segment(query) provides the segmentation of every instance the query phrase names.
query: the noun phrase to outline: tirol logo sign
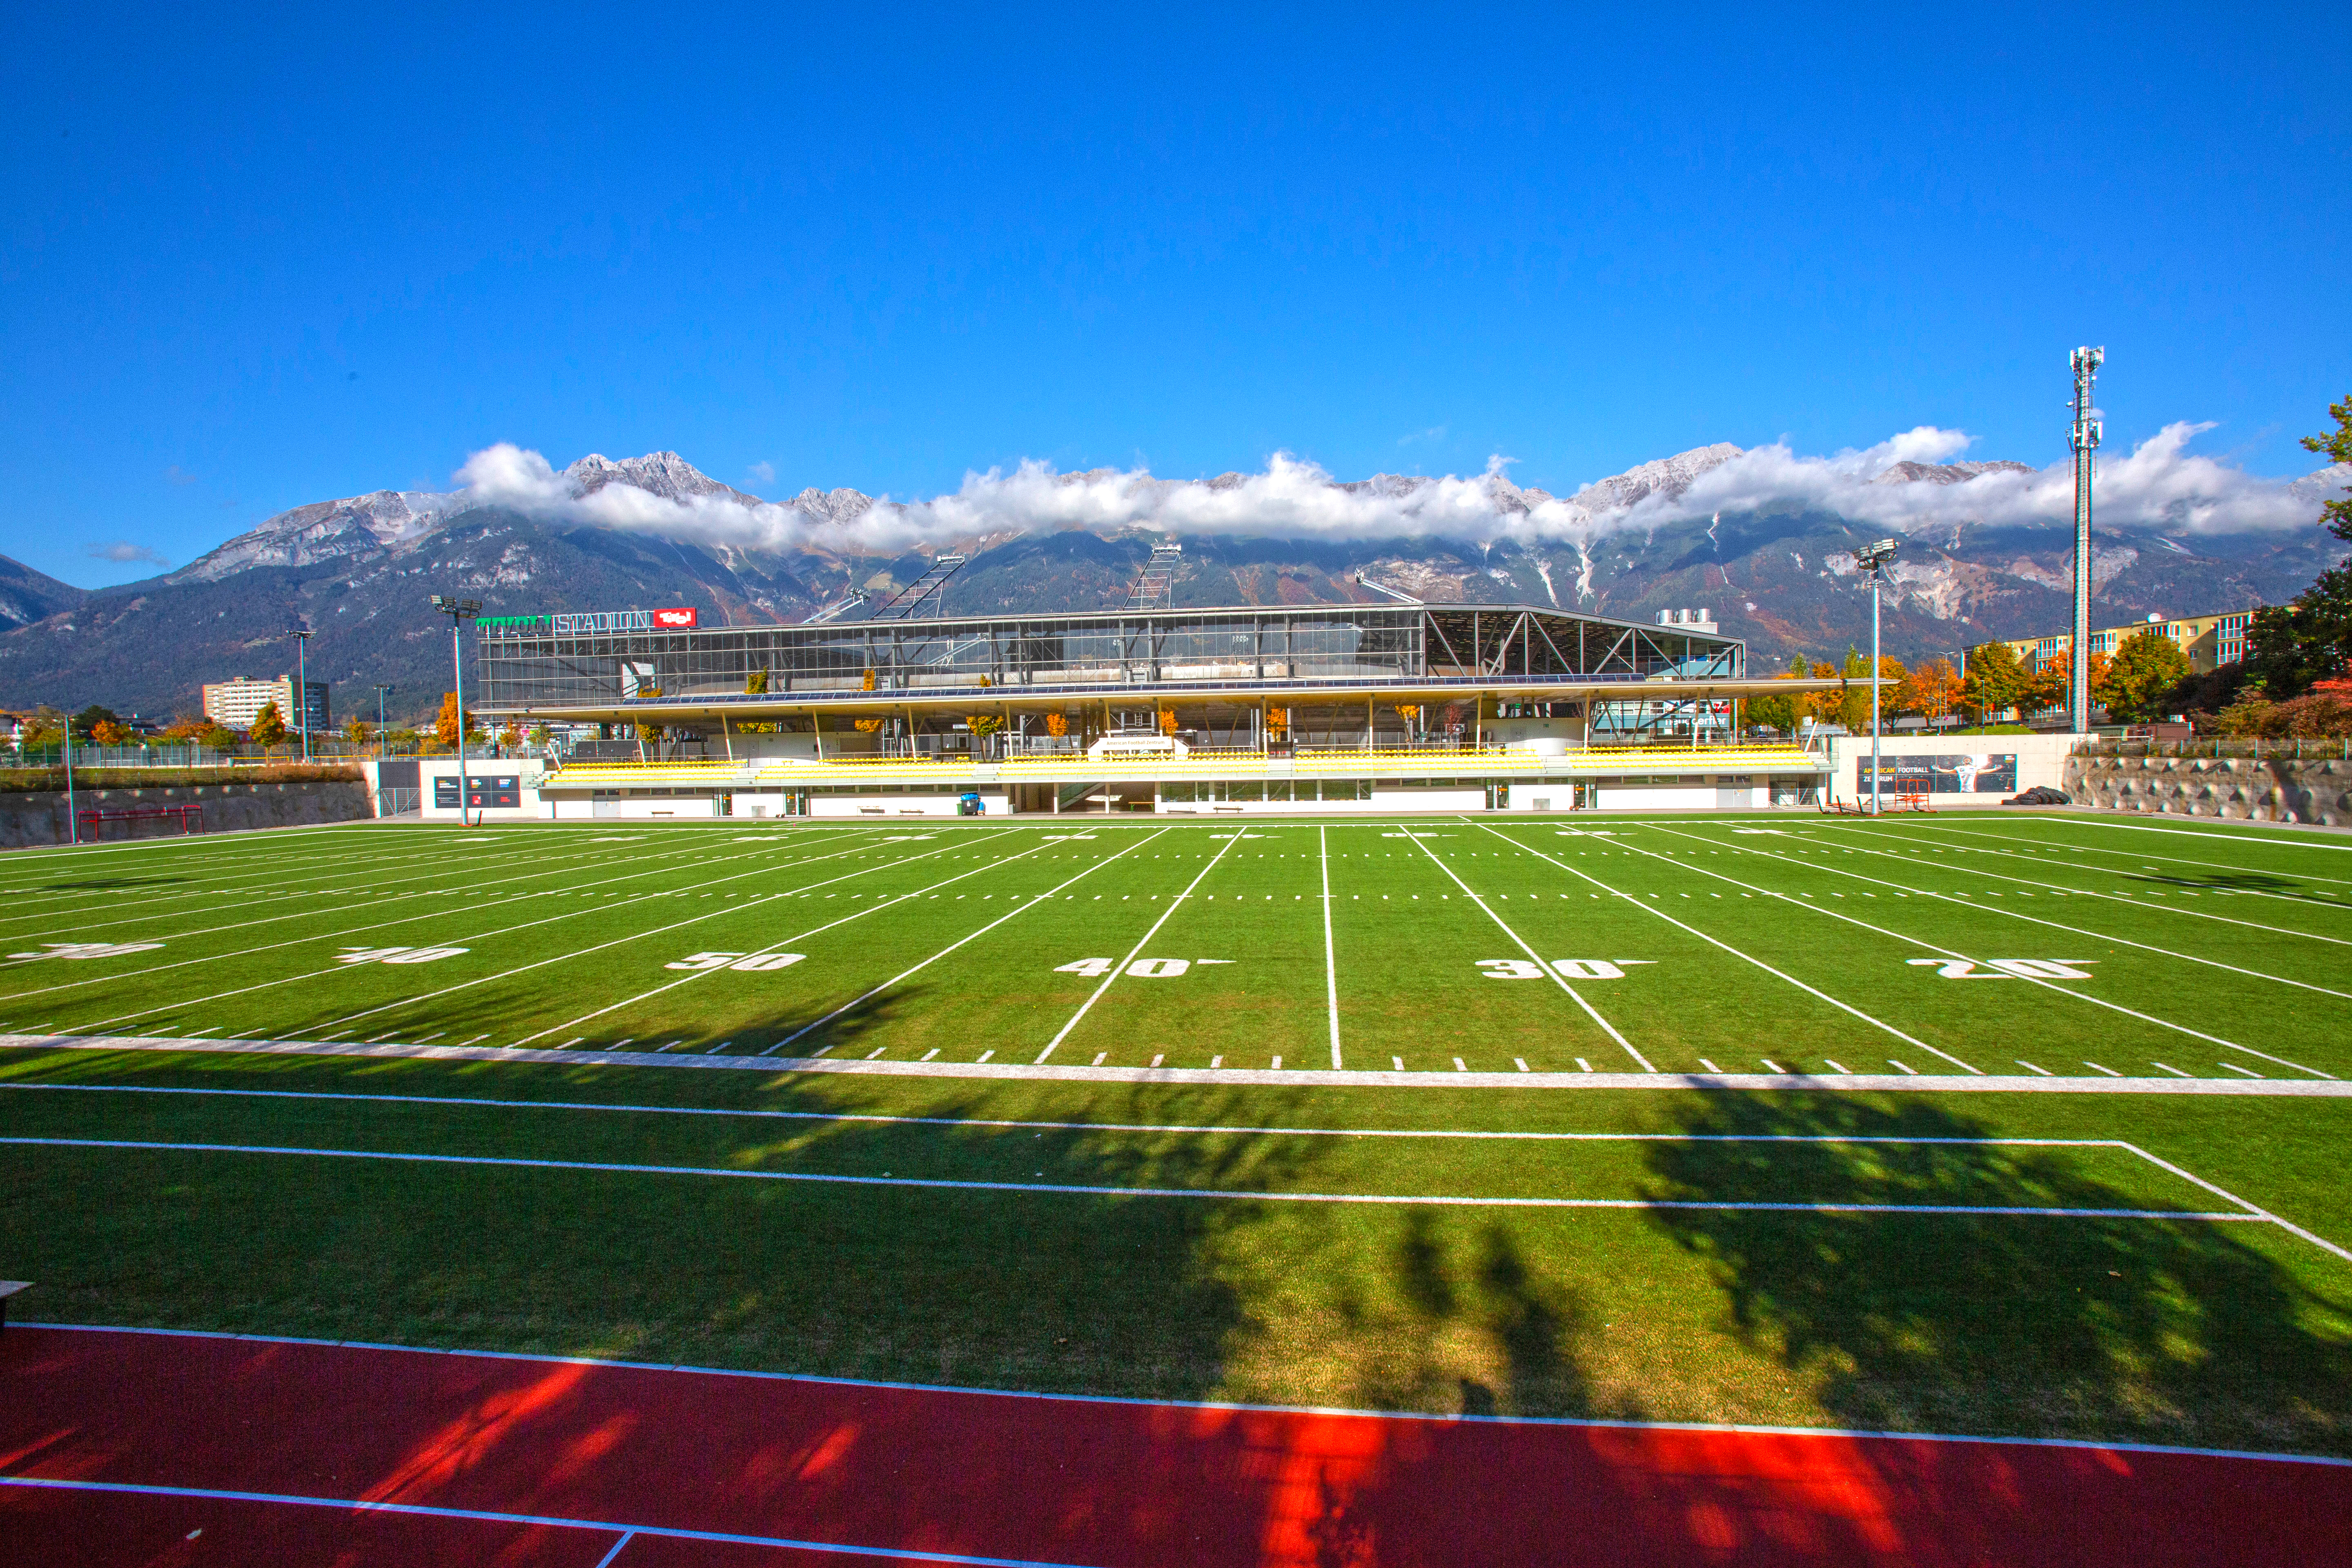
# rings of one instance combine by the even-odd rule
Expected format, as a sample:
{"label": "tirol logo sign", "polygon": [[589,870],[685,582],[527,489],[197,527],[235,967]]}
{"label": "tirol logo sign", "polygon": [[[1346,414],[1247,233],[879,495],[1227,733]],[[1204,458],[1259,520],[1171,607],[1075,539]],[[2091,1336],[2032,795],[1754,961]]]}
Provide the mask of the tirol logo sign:
{"label": "tirol logo sign", "polygon": [[698,626],[698,611],[693,607],[658,608],[652,612],[653,626],[661,628],[692,628]]}

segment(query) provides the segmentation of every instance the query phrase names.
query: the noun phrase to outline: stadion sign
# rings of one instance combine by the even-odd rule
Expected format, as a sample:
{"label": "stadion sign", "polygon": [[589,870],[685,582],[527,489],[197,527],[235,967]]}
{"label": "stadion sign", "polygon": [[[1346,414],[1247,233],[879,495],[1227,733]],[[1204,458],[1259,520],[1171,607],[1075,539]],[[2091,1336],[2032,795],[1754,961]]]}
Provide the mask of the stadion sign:
{"label": "stadion sign", "polygon": [[694,607],[672,607],[649,610],[558,614],[546,617],[550,631],[557,635],[594,635],[641,631],[693,629],[698,626],[698,613]]}

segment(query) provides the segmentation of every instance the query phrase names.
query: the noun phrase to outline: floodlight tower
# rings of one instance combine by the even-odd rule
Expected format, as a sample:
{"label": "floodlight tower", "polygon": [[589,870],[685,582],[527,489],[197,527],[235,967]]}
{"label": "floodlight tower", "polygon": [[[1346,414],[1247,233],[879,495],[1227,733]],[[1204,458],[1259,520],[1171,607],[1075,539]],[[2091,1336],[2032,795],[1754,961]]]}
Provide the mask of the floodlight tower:
{"label": "floodlight tower", "polygon": [[1880,657],[1881,630],[1880,591],[1884,579],[1882,568],[1896,553],[1897,544],[1894,539],[1881,540],[1856,552],[1856,562],[1868,572],[1872,594],[1871,713],[1871,798],[1869,809],[1875,813],[1883,809],[1884,779],[1881,769],[1880,742],[1881,738]]}
{"label": "floodlight tower", "polygon": [[2074,383],[2069,440],[2074,458],[2075,500],[2074,595],[2069,701],[2071,725],[2078,734],[2090,730],[2090,604],[2091,600],[2094,456],[2102,437],[2103,414],[2092,405],[2095,377],[2105,360],[2104,346],[2074,348],[2069,358]]}
{"label": "floodlight tower", "polygon": [[307,668],[307,643],[315,634],[312,630],[297,628],[289,634],[298,642],[298,671],[296,701],[299,709],[303,757],[306,762],[311,758],[308,721]]}
{"label": "floodlight tower", "polygon": [[432,606],[438,612],[449,616],[453,626],[453,663],[456,676],[457,742],[458,755],[458,795],[461,826],[474,826],[467,818],[468,790],[466,768],[466,715],[463,700],[462,653],[461,627],[464,621],[478,616],[482,605],[481,601],[435,595],[431,598]]}

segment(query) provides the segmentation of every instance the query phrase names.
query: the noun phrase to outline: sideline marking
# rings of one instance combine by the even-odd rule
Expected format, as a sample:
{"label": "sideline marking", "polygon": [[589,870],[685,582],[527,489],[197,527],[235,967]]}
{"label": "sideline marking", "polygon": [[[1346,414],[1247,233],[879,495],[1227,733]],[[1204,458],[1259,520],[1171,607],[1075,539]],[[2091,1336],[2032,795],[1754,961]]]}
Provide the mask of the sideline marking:
{"label": "sideline marking", "polygon": [[1656,1071],[1655,1068],[1573,987],[1549,963],[1544,960],[1478,895],[1475,893],[1423,840],[1422,835],[1413,835],[1410,841],[1454,882],[1504,932],[1612,1038],[1647,1072]]}
{"label": "sideline marking", "polygon": [[[0,1037],[0,1049],[173,1052],[509,1062],[615,1068],[671,1068],[1104,1083],[1422,1088],[1434,1081],[1412,1073],[1401,1077],[1362,1069],[1229,1069],[1216,1073],[1183,1068],[1089,1068],[1055,1064],[874,1061],[678,1053],[563,1051],[541,1047],[483,1047],[470,1041],[456,1046],[317,1041],[17,1034]],[[1475,1072],[1445,1081],[1444,1087],[1682,1090],[1736,1089],[1788,1091],[2022,1092],[2185,1094],[2352,1099],[2352,1083],[2338,1079],[2133,1078],[2122,1079],[1940,1075],[1856,1074],[1847,1078],[1786,1071],[1748,1074],[1595,1072],[1586,1066],[1582,1072]]]}
{"label": "sideline marking", "polygon": [[[626,1174],[686,1176],[833,1185],[1228,1201],[1436,1207],[1843,1214],[1846,1213],[2261,1223],[2284,1223],[2249,1205],[2241,1212],[1979,1205],[1926,1205],[1726,1200],[1292,1192],[1275,1190],[1124,1186],[974,1179],[915,1178],[535,1158],[271,1145],[5,1136],[0,1145],[184,1153],[222,1153]],[[2303,1232],[2296,1233],[2350,1259],[2352,1254]],[[2226,1197],[2220,1190],[2201,1182],[2196,1184]]]}

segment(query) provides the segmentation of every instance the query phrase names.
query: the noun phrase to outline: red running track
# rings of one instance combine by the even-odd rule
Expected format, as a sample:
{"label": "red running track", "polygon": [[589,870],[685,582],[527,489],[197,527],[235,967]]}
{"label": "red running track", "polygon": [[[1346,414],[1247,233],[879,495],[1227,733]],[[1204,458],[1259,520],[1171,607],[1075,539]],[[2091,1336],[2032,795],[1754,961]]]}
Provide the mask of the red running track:
{"label": "red running track", "polygon": [[1598,1563],[2032,1565],[2352,1563],[2352,1465],[2074,1446],[1538,1422],[1455,1420],[1023,1396],[589,1363],[124,1331],[16,1326],[0,1334],[0,1562],[118,1568],[252,1563],[623,1568],[970,1561],[1114,1565]]}

